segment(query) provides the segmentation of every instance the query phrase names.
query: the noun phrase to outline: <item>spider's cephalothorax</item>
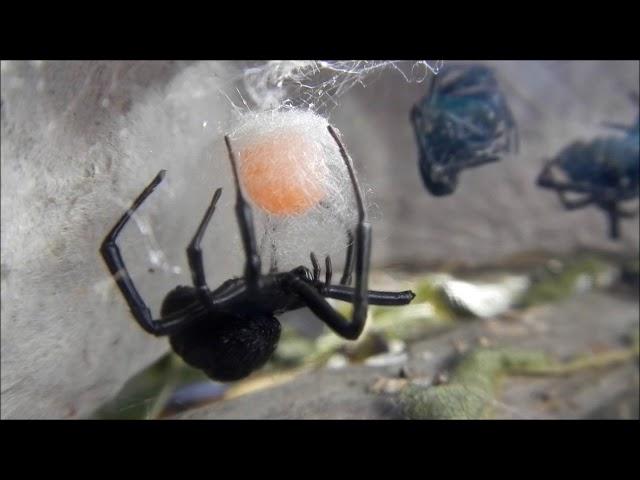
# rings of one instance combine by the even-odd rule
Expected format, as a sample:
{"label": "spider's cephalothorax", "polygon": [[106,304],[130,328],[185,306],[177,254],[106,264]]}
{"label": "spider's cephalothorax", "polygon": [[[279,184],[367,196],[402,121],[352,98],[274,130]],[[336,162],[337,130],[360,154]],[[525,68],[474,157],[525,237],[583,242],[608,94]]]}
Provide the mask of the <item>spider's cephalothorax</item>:
{"label": "spider's cephalothorax", "polygon": [[[359,185],[349,157],[333,127],[327,128],[337,144],[351,180],[358,210],[358,223],[353,232],[349,230],[346,237],[351,240],[347,248],[345,266],[339,285],[331,285],[332,270],[330,257],[326,257],[324,279],[316,255],[310,254],[313,272],[303,265],[287,272],[279,272],[274,269],[264,276],[261,272],[261,260],[257,250],[251,207],[245,198],[240,185],[235,157],[228,136],[225,140],[234,176],[236,191],[236,213],[246,259],[243,277],[230,279],[211,292],[206,282],[200,244],[222,190],[216,191],[200,225],[187,249],[187,255],[194,286],[178,286],[166,296],[161,309],[161,318],[155,320],[135,287],[124,263],[116,242],[118,235],[134,213],[162,180],[166,172],[162,170],[133,203],[102,242],[101,253],[138,324],[146,331],[157,336],[168,336],[172,347],[187,363],[202,370],[212,379],[230,381],[245,377],[265,364],[276,349],[280,334],[280,325],[275,316],[291,310],[308,307],[336,333],[347,339],[357,339],[363,331],[369,305],[406,305],[415,297],[411,291],[389,292],[368,290],[368,277],[370,257],[371,228],[367,220]],[[354,306],[351,320],[346,319],[327,302],[325,297],[351,302]],[[349,286],[355,269],[355,286]]]}
{"label": "spider's cephalothorax", "polygon": [[[630,218],[636,216],[638,211],[628,211],[622,208],[620,204],[638,198],[640,178],[640,119],[631,127],[614,126],[624,131],[624,136],[612,136],[597,138],[589,142],[575,142],[566,147],[553,159],[547,162],[537,180],[539,186],[556,191],[564,207],[569,211],[593,205],[599,207],[607,214],[609,221],[609,236],[613,239],[620,238],[619,223],[620,218]],[[577,198],[568,198],[567,194],[576,194]]]}
{"label": "spider's cephalothorax", "polygon": [[445,68],[433,78],[426,96],[412,108],[411,119],[419,149],[419,166],[424,184],[431,194],[437,196],[449,195],[456,190],[458,173],[464,169],[496,161],[506,152],[516,150],[518,141],[515,121],[493,73],[489,68],[482,66],[455,65]]}

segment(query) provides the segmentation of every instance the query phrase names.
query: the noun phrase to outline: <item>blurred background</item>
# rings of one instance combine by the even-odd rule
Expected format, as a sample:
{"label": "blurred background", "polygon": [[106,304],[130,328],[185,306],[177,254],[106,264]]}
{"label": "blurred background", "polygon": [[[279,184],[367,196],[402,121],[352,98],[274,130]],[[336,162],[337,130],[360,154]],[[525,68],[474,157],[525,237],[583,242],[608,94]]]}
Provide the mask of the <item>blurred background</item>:
{"label": "blurred background", "polygon": [[[638,138],[632,127],[638,117],[639,61],[301,62],[10,62],[2,62],[2,239],[1,278],[2,418],[638,418],[638,335],[639,217],[620,220],[620,239],[610,239],[606,214],[594,206],[567,211],[556,194],[535,184],[543,167],[571,144],[605,138],[635,144],[635,155],[612,156],[630,164],[636,194],[624,207],[637,210]],[[167,178],[118,241],[136,285],[156,316],[168,290],[191,282],[184,252],[216,187],[224,191],[203,247],[210,286],[241,274],[243,258],[233,211],[233,187],[222,139],[247,112],[281,108],[311,109],[340,130],[364,189],[373,229],[371,289],[412,290],[418,295],[411,305],[395,308],[371,307],[366,331],[356,343],[341,340],[305,309],[282,316],[283,333],[279,348],[267,366],[241,382],[214,383],[170,353],[167,340],[150,337],[136,325],[97,251],[101,241],[123,210],[162,167],[168,170]],[[436,198],[425,187],[419,169],[419,150],[409,112],[425,98],[434,79],[454,65],[486,66],[493,74],[516,123],[520,149],[500,154],[500,160],[461,171],[454,193]],[[339,272],[346,247],[335,226],[354,220],[349,207],[329,216],[304,218],[276,238],[284,269],[308,262],[309,251],[331,255]],[[266,236],[265,218],[256,219]],[[336,307],[347,313],[348,305],[336,302]]]}

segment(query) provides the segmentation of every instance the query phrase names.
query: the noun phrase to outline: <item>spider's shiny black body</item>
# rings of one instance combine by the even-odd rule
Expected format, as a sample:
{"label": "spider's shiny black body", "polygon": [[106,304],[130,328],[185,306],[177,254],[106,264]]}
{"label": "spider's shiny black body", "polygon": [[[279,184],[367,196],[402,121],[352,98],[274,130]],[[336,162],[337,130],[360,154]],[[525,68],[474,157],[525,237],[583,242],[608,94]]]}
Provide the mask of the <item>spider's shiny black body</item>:
{"label": "spider's shiny black body", "polygon": [[[211,310],[205,308],[195,309],[191,312],[188,326],[169,335],[170,344],[174,351],[190,365],[203,371],[211,378],[221,381],[231,381],[243,378],[264,365],[275,351],[280,337],[280,322],[262,304],[254,311],[255,301],[239,305],[243,307],[237,311],[223,309]],[[180,286],[169,293],[162,304],[161,316],[168,316],[198,303],[197,293],[193,287]]]}
{"label": "spider's shiny black body", "polygon": [[[572,210],[594,205],[603,210],[609,218],[609,234],[612,239],[619,239],[619,219],[634,217],[638,212],[630,212],[621,208],[620,203],[638,198],[640,181],[640,117],[632,127],[613,127],[625,131],[623,136],[610,136],[597,138],[589,142],[575,142],[566,147],[553,159],[546,163],[537,180],[539,186],[556,191],[564,207],[568,210]],[[566,198],[568,193],[579,195],[577,199]]]}
{"label": "spider's shiny black body", "polygon": [[432,195],[441,196],[452,194],[456,189],[459,172],[465,169],[496,161],[506,152],[517,149],[517,133],[514,119],[492,70],[483,66],[456,65],[445,68],[435,76],[425,97],[412,108],[411,120],[419,149],[419,165],[424,185]]}
{"label": "spider's shiny black body", "polygon": [[[351,180],[358,208],[358,222],[354,233],[347,232],[348,239],[355,239],[348,245],[344,271],[339,285],[331,285],[332,270],[330,257],[325,258],[325,277],[321,280],[321,270],[315,255],[311,253],[313,272],[303,265],[287,272],[272,271],[266,275],[261,274],[261,260],[257,253],[251,207],[245,199],[240,186],[235,160],[228,137],[225,137],[236,185],[236,212],[246,259],[244,277],[228,280],[211,292],[206,282],[200,244],[221,193],[221,188],[216,191],[200,225],[187,250],[187,254],[194,286],[178,286],[166,296],[161,309],[161,319],[155,320],[133,284],[116,243],[117,237],[135,211],[163,179],[165,172],[161,171],[139,196],[112,229],[103,242],[101,252],[107,265],[139,325],[147,332],[159,336],[168,335],[172,347],[187,363],[202,370],[214,380],[231,381],[245,377],[265,364],[276,349],[280,335],[280,324],[275,317],[287,311],[308,307],[337,334],[349,339],[356,339],[362,333],[369,303],[381,305],[401,305],[409,303],[415,296],[411,291],[391,292],[371,291],[367,289],[370,256],[371,228],[367,221],[359,186],[348,155],[334,130],[328,127],[339,148]],[[326,301],[325,297],[352,302],[354,306],[351,322],[344,318]],[[349,286],[355,267],[355,287]]]}

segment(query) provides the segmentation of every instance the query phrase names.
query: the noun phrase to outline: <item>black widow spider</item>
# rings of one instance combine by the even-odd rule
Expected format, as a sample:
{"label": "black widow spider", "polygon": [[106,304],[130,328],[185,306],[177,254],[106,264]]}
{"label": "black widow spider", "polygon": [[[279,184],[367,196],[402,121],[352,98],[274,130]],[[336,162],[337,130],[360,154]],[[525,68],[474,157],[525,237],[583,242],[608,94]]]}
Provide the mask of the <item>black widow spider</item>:
{"label": "black widow spider", "polygon": [[[351,340],[357,339],[362,332],[366,321],[368,305],[406,305],[416,296],[411,291],[391,292],[367,290],[370,259],[371,232],[358,183],[348,154],[332,127],[327,129],[336,142],[349,174],[358,209],[358,221],[355,231],[355,243],[348,246],[345,270],[339,285],[331,285],[332,270],[330,258],[326,257],[325,280],[320,280],[320,268],[315,255],[311,252],[312,272],[303,265],[287,272],[270,272],[266,275],[261,274],[261,260],[257,250],[251,208],[241,189],[235,158],[228,135],[225,140],[233,172],[237,197],[235,209],[246,258],[244,277],[229,279],[213,291],[207,287],[200,244],[222,191],[218,188],[187,250],[187,255],[194,286],[179,286],[168,293],[161,306],[161,318],[155,320],[137,290],[127,270],[116,242],[117,237],[133,214],[163,179],[167,171],[161,170],[104,238],[100,251],[135,319],[146,332],[158,336],[167,336],[174,351],[190,365],[203,371],[213,380],[228,381],[240,379],[264,365],[276,349],[280,335],[280,324],[275,316],[291,310],[308,307],[338,335]],[[339,314],[323,297],[352,302],[354,306],[351,322]],[[355,262],[355,288],[348,286]]]}

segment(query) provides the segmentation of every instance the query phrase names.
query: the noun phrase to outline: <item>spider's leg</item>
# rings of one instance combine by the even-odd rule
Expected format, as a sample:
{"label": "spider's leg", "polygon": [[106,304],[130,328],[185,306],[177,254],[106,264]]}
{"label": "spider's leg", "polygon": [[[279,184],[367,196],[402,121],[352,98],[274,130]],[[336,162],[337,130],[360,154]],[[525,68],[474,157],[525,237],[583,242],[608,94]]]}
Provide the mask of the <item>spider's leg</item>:
{"label": "spider's leg", "polygon": [[368,307],[366,291],[367,292],[369,272],[371,247],[371,225],[368,223],[360,186],[354,170],[352,160],[348,155],[344,146],[333,128],[329,125],[328,130],[338,145],[340,152],[349,174],[353,190],[355,196],[358,213],[358,223],[356,227],[355,238],[355,276],[354,299],[354,311],[352,320],[352,324],[358,331],[358,335],[363,329]]}
{"label": "spider's leg", "polygon": [[[367,293],[368,300],[371,305],[394,306],[399,306],[409,304],[415,296],[414,292],[407,290],[408,291],[393,292],[369,290]],[[329,286],[325,289],[324,294],[326,297],[347,302],[353,302],[354,294],[354,290],[350,287],[333,285],[335,286]]]}
{"label": "spider's leg", "polygon": [[332,265],[331,261],[330,256],[326,256],[325,259],[325,286],[328,287],[330,286],[332,277]]}
{"label": "spider's leg", "polygon": [[166,170],[161,170],[147,187],[143,191],[118,221],[102,242],[100,251],[107,266],[114,278],[129,307],[132,314],[139,325],[147,332],[158,336],[170,334],[182,325],[187,312],[180,312],[154,321],[149,309],[137,290],[128,272],[116,242],[118,236],[134,213],[162,180],[166,174]]}
{"label": "spider's leg", "polygon": [[319,279],[321,271],[320,268],[316,255],[312,252],[310,254],[310,258],[312,263],[313,269],[313,278],[315,282]]}
{"label": "spider's leg", "polygon": [[200,300],[209,307],[213,308],[211,293],[207,284],[203,264],[203,257],[200,245],[204,234],[215,210],[219,198],[222,192],[222,188],[218,188],[215,192],[209,206],[206,211],[204,216],[192,240],[187,248],[187,255],[193,282]]}
{"label": "spider's leg", "polygon": [[336,333],[348,339],[357,339],[362,332],[366,319],[368,307],[367,289],[370,257],[371,235],[371,227],[366,218],[366,214],[359,185],[350,160],[344,147],[332,127],[328,126],[329,132],[337,143],[349,174],[356,198],[358,210],[358,224],[356,228],[355,269],[355,287],[353,291],[353,311],[351,321],[347,320],[331,306],[316,288],[294,275],[289,278],[291,289],[297,293],[310,309]]}
{"label": "spider's leg", "polygon": [[237,164],[234,154],[232,150],[229,137],[224,136],[233,172],[235,183],[237,196],[235,208],[246,257],[245,274],[245,278],[249,287],[254,289],[258,289],[259,278],[261,271],[261,260],[257,252],[257,246],[251,207],[244,197],[240,183]]}

